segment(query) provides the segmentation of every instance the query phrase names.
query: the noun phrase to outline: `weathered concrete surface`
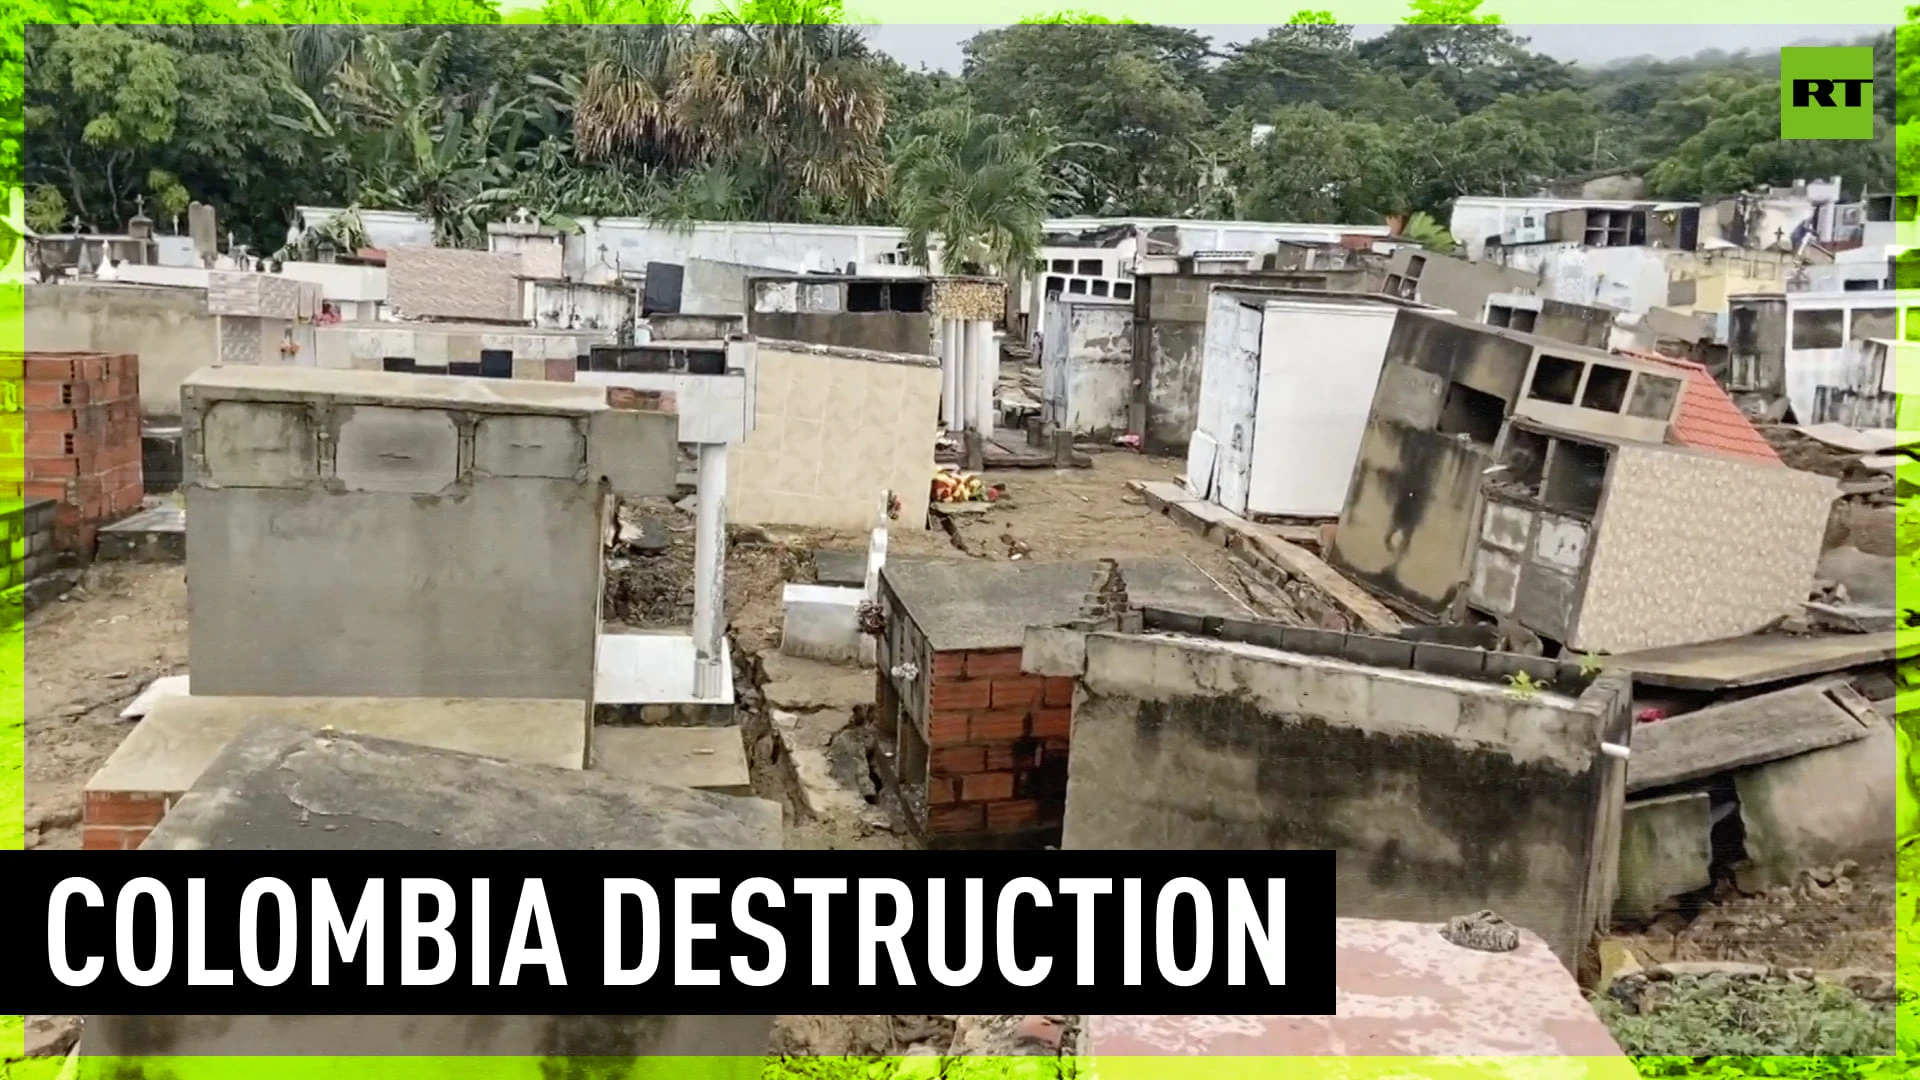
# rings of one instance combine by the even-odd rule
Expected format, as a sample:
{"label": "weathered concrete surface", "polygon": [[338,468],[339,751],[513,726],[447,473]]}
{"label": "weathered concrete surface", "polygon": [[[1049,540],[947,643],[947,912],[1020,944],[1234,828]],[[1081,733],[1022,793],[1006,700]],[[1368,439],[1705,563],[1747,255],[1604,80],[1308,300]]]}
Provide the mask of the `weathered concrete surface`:
{"label": "weathered concrete surface", "polygon": [[103,561],[167,562],[184,562],[186,555],[186,529],[184,511],[176,506],[161,506],[139,512],[121,521],[102,527],[97,535],[96,559]]}
{"label": "weathered concrete surface", "polygon": [[1740,771],[1734,776],[1749,863],[1739,871],[1742,887],[1759,888],[1791,883],[1801,870],[1852,859],[1866,865],[1884,865],[1894,854],[1898,780],[1894,767],[1897,740],[1892,722],[1876,718],[1867,738]]}
{"label": "weathered concrete surface", "polygon": [[[198,688],[208,694],[590,698],[593,694],[603,502],[591,433],[600,414],[619,417],[607,434],[621,436],[625,494],[664,494],[673,491],[678,419],[669,413],[611,413],[600,390],[561,384],[285,368],[214,368],[195,374],[181,390],[189,461],[185,498],[195,523],[188,549],[191,660]],[[635,449],[637,432],[653,451]]]}
{"label": "weathered concrete surface", "polygon": [[1069,849],[1334,850],[1340,915],[1436,921],[1488,907],[1546,939],[1571,968],[1610,900],[1613,868],[1607,843],[1620,815],[1615,771],[1598,744],[1631,720],[1622,702],[1607,708],[1547,692],[1516,696],[1500,681],[1472,681],[1200,638],[1089,634],[1074,710],[1063,847]]}
{"label": "weathered concrete surface", "polygon": [[140,358],[140,401],[142,414],[149,418],[171,418],[180,416],[180,386],[190,373],[216,361],[220,354],[217,319],[208,313],[205,290],[138,285],[64,283],[28,286],[25,308],[25,346],[32,351],[75,351],[137,354]]}
{"label": "weathered concrete surface", "polygon": [[1698,644],[1620,654],[1609,658],[1609,665],[1631,671],[1638,682],[1681,689],[1712,690],[1760,685],[1905,658],[1920,653],[1920,631],[1910,630],[1862,634],[1832,634],[1807,637],[1781,634],[1764,634]]}
{"label": "weathered concrete surface", "polygon": [[778,741],[783,765],[801,809],[817,820],[855,820],[874,815],[875,810],[855,788],[841,781],[836,774],[831,748],[834,738],[852,722],[850,714],[837,710],[825,710],[802,715],[775,709],[771,711],[771,726]]}
{"label": "weathered concrete surface", "polygon": [[824,549],[817,549],[813,552],[816,584],[827,586],[859,586],[864,584],[868,553],[864,551],[855,552]]}
{"label": "weathered concrete surface", "polygon": [[1628,766],[1628,791],[1636,792],[1662,788],[1866,738],[1871,730],[1859,717],[1872,707],[1841,679],[1832,677],[1721,703],[1639,728],[1634,732],[1634,755]]}
{"label": "weathered concrete surface", "polygon": [[[926,561],[912,563],[891,561],[882,570],[884,582],[925,635],[932,651],[1021,648],[1026,627],[1059,625],[1076,618],[1097,564],[1093,561],[1053,562]],[[1122,559],[1119,564],[1133,605],[1228,617],[1249,617],[1249,610],[1190,563],[1171,559]]]}
{"label": "weathered concrete surface", "polygon": [[[257,1056],[277,1058],[273,1071],[306,1079],[339,1074],[341,1056],[406,1056],[408,1076],[452,1080],[470,1076],[475,1067],[464,1058],[488,1056],[487,1074],[529,1080],[631,1080],[660,1075],[666,1063],[646,1061],[647,1057],[672,1055],[671,1076],[693,1080],[753,1080],[760,1075],[773,1018],[769,1016],[348,1016],[187,1016],[88,1016],[81,1044],[81,1077],[85,1080],[142,1077],[152,1080],[196,1080],[233,1074],[233,1065],[217,1060],[223,1056]],[[568,1058],[641,1058],[633,1062],[572,1060]],[[302,1057],[320,1067],[310,1072],[302,1069]]]}
{"label": "weathered concrete surface", "polygon": [[786,655],[842,664],[858,664],[862,657],[862,643],[870,640],[859,628],[858,610],[865,594],[861,588],[795,584],[787,584],[783,592],[783,613],[780,651]]}
{"label": "weathered concrete surface", "polygon": [[1408,310],[1398,314],[1344,508],[1327,561],[1345,575],[1424,614],[1446,612],[1466,579],[1470,545],[1479,525],[1475,512],[1484,469],[1493,464],[1493,439],[1520,394],[1536,339],[1432,312]]}
{"label": "weathered concrete surface", "polygon": [[771,802],[560,769],[520,764],[355,734],[329,733],[271,722],[253,727],[226,748],[148,838],[142,850],[747,850],[780,847],[782,810]]}
{"label": "weathered concrete surface", "polygon": [[620,780],[633,780],[741,796],[752,796],[753,787],[739,727],[633,726],[600,726],[593,731],[592,770]]}
{"label": "weathered concrete surface", "polygon": [[1692,792],[1627,803],[1624,809],[1619,865],[1619,892],[1612,911],[1616,921],[1639,922],[1651,918],[1662,901],[1711,885],[1711,798],[1706,792]]}
{"label": "weathered concrete surface", "polygon": [[766,679],[763,690],[769,705],[796,712],[806,712],[821,709],[847,709],[875,702],[876,674],[871,670],[774,653],[761,657]]}
{"label": "weathered concrete surface", "polygon": [[[1440,936],[1437,924],[1342,918],[1336,923],[1337,1015],[1332,1017],[1099,1015],[1087,1017],[1089,1049],[1106,1077],[1110,1058],[1180,1055],[1235,1056],[1393,1057],[1413,1055],[1472,1058],[1463,1074],[1501,1076],[1501,1058],[1512,1057],[1530,1080],[1546,1076],[1632,1079],[1635,1069],[1585,1002],[1575,981],[1536,934],[1522,931],[1520,948],[1503,954],[1457,948]],[[1557,1072],[1539,1058],[1589,1059],[1564,1062],[1571,1071]],[[1423,1076],[1425,1062],[1411,1063],[1399,1076]],[[1128,1070],[1127,1077],[1150,1075]]]}
{"label": "weathered concrete surface", "polygon": [[177,793],[189,790],[221,753],[252,724],[265,721],[371,735],[417,745],[560,768],[584,768],[587,745],[585,701],[492,699],[316,698],[227,697],[161,694],[154,697],[146,714],[87,784],[87,791]]}

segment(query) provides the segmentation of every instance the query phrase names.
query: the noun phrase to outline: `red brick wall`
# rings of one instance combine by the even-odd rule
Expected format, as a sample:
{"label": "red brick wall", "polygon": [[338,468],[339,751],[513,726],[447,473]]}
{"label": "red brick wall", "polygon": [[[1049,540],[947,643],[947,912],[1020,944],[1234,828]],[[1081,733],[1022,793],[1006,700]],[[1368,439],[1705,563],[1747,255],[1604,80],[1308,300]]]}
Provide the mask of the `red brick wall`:
{"label": "red brick wall", "polygon": [[1020,649],[934,653],[930,667],[928,724],[929,746],[927,830],[936,836],[1015,833],[1058,826],[1063,816],[1073,680],[1035,677],[1022,673]]}
{"label": "red brick wall", "polygon": [[56,514],[56,544],[64,549],[90,553],[94,528],[140,508],[144,496],[137,360],[136,356],[71,353],[30,353],[25,356],[23,390],[25,419],[23,495],[27,498],[51,498],[62,504]]}
{"label": "red brick wall", "polygon": [[83,850],[136,850],[179,797],[178,793],[130,792],[88,790],[83,793]]}

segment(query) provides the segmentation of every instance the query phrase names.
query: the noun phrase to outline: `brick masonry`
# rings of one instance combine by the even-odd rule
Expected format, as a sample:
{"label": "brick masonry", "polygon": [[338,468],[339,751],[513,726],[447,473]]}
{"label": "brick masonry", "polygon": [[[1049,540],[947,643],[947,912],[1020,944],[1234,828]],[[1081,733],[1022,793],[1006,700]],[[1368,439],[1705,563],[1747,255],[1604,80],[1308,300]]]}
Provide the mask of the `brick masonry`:
{"label": "brick masonry", "polygon": [[166,792],[85,791],[83,795],[83,850],[136,850],[183,792]]}
{"label": "brick masonry", "polygon": [[1020,649],[936,653],[931,657],[927,719],[928,747],[926,832],[936,840],[955,841],[1057,830],[1064,815],[1073,679],[1033,677],[1022,672]]}
{"label": "brick masonry", "polygon": [[23,359],[22,496],[28,500],[49,499],[58,503],[53,527],[57,548],[89,556],[97,527],[140,508],[144,497],[138,368],[136,356],[86,353],[27,353]]}

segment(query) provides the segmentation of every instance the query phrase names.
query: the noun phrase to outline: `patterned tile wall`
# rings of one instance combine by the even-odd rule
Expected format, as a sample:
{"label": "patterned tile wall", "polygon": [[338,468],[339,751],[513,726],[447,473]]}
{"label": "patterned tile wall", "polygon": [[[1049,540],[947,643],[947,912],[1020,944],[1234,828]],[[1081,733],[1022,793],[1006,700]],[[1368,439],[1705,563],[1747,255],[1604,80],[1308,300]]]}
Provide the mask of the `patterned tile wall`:
{"label": "patterned tile wall", "polygon": [[758,351],[754,432],[729,454],[728,520],[743,524],[777,524],[853,530],[870,529],[882,490],[892,490],[902,502],[899,522],[915,526],[924,519],[931,481],[941,381],[940,368],[824,354],[791,353],[764,346]]}
{"label": "patterned tile wall", "polygon": [[1808,596],[1837,486],[1828,478],[1787,468],[1652,447],[1619,447],[1610,472],[1572,646],[1615,653],[1736,637],[1756,631],[1778,616],[1798,609]]}
{"label": "patterned tile wall", "polygon": [[474,319],[486,321],[517,321],[521,318],[522,290],[516,275],[522,271],[519,254],[443,248],[395,248],[388,253],[389,305],[401,315],[413,318]]}

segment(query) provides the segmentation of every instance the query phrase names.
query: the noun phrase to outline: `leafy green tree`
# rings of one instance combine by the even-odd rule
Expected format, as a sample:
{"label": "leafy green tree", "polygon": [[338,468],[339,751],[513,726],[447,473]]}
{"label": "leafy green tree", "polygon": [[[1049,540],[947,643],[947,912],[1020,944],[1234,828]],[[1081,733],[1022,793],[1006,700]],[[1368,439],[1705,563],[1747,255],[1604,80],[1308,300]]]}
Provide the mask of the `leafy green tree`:
{"label": "leafy green tree", "polygon": [[310,144],[270,119],[284,104],[283,88],[290,84],[290,51],[284,27],[256,25],[66,25],[28,27],[28,43],[33,59],[25,74],[27,181],[58,186],[76,214],[102,229],[120,226],[152,169],[161,168],[223,207],[223,216],[243,234],[284,228],[286,208],[305,198],[342,194],[323,173],[309,167]]}
{"label": "leafy green tree", "polygon": [[1238,198],[1239,216],[1250,219],[1313,222],[1370,222],[1407,209],[1412,195],[1406,147],[1398,132],[1369,122],[1345,118],[1318,104],[1280,108],[1269,115],[1272,129],[1231,171]]}
{"label": "leafy green tree", "polygon": [[1090,182],[1076,190],[1078,212],[1111,214],[1164,212],[1176,206],[1200,179],[1194,171],[1194,144],[1209,124],[1204,94],[1182,77],[1180,64],[1157,43],[1126,24],[1062,25],[1027,24],[988,30],[965,43],[963,72],[976,109],[1008,117],[1034,109],[1069,143],[1082,148],[1064,152],[1061,162]]}

